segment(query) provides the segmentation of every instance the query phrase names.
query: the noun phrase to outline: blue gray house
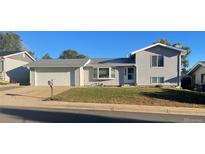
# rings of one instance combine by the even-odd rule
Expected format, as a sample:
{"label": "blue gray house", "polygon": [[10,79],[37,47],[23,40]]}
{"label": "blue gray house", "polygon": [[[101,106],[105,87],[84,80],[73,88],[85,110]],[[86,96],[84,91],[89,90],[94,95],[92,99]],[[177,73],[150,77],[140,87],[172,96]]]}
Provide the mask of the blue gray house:
{"label": "blue gray house", "polygon": [[176,45],[176,47],[165,45],[160,43],[156,43],[141,49],[131,52],[129,58],[101,58],[79,59],[50,60],[42,60],[33,62],[29,64],[30,70],[30,84],[36,86],[44,86],[48,84],[48,80],[53,80],[55,86],[79,86],[104,85],[116,86],[123,85],[141,85],[145,86],[150,85],[169,85],[180,86],[181,72],[181,57],[187,52]]}

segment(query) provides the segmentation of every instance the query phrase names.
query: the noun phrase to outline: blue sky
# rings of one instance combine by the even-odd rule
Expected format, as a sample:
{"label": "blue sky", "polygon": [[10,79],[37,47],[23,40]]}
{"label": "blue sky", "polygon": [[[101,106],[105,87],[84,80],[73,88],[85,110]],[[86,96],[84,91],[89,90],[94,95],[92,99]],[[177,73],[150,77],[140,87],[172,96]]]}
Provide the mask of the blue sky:
{"label": "blue sky", "polygon": [[41,58],[44,54],[48,52],[53,58],[57,58],[63,50],[68,49],[75,49],[81,53],[93,58],[95,57],[104,58],[102,57],[108,58],[112,58],[125,57],[131,52],[144,47],[151,44],[156,41],[162,38],[168,39],[173,43],[179,42],[187,46],[191,47],[192,51],[189,57],[190,63],[190,67],[194,65],[197,61],[201,60],[205,60],[205,32],[147,32],[99,32],[65,32],[31,32],[17,32],[22,38],[23,42],[29,50],[34,51],[37,57],[37,58]]}

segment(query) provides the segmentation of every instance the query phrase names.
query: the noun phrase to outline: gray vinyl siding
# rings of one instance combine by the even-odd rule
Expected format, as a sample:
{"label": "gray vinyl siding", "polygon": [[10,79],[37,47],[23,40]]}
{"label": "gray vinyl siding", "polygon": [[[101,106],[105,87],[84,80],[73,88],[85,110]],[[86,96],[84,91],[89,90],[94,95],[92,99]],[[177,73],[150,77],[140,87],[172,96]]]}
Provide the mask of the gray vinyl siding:
{"label": "gray vinyl siding", "polygon": [[5,80],[5,81],[13,83],[28,84],[29,84],[29,70],[27,66],[28,63],[24,61],[21,61],[9,58],[5,58],[4,63]]}
{"label": "gray vinyl siding", "polygon": [[[136,80],[138,85],[152,85],[151,82],[151,78],[154,77],[164,77],[165,84],[168,85],[177,85],[179,80],[180,73],[178,71],[180,63],[179,61],[180,59],[179,54],[180,56],[180,53],[174,50],[159,46],[157,46],[135,54],[137,70],[136,75],[137,73],[137,80]],[[152,67],[151,64],[151,57],[154,55],[164,56],[164,67]]]}
{"label": "gray vinyl siding", "polygon": [[35,85],[35,69],[34,68],[30,68],[30,85],[33,86]]}
{"label": "gray vinyl siding", "polygon": [[123,84],[124,82],[124,68],[122,67],[115,67],[115,79],[101,80],[94,79],[93,74],[94,74],[93,69],[94,71],[93,67],[85,67],[84,70],[84,85],[90,86],[91,85],[101,84],[102,83],[103,85],[114,86],[118,86]]}
{"label": "gray vinyl siding", "polygon": [[198,69],[191,74],[192,78],[192,80],[194,83],[192,84],[201,84],[201,74],[205,74],[205,66],[200,66]]}
{"label": "gray vinyl siding", "polygon": [[3,72],[4,68],[3,70],[3,61],[0,61],[0,72]]}

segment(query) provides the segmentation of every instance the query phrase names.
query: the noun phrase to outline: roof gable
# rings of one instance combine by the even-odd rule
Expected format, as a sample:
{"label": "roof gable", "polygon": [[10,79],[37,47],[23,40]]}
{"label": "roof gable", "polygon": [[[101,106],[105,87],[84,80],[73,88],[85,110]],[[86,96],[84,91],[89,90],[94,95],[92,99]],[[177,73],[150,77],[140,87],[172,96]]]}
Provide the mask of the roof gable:
{"label": "roof gable", "polygon": [[0,57],[4,58],[8,58],[8,57],[20,54],[24,53],[30,58],[34,61],[37,61],[26,51],[1,51],[0,53]]}
{"label": "roof gable", "polygon": [[131,52],[131,55],[133,55],[139,52],[144,51],[151,48],[158,46],[160,46],[174,50],[179,52],[183,54],[186,54],[188,52],[186,50],[178,48],[171,46],[166,45],[161,43],[156,43],[148,46],[135,51]]}
{"label": "roof gable", "polygon": [[205,61],[201,61],[199,62],[193,66],[189,72],[187,74],[189,75],[196,71],[198,68],[202,66],[205,67]]}

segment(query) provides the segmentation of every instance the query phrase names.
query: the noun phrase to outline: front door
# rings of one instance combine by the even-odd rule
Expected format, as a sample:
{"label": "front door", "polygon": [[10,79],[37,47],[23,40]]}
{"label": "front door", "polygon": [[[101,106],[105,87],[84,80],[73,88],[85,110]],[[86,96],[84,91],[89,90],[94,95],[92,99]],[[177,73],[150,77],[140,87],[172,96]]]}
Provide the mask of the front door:
{"label": "front door", "polygon": [[124,72],[124,82],[125,84],[134,83],[134,71],[135,73],[134,67],[125,67]]}

